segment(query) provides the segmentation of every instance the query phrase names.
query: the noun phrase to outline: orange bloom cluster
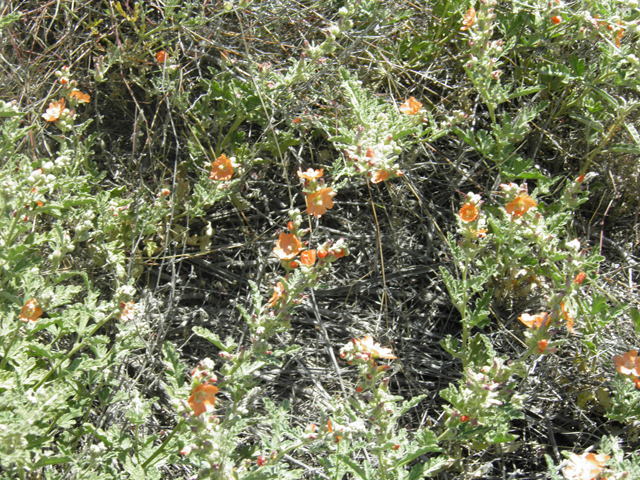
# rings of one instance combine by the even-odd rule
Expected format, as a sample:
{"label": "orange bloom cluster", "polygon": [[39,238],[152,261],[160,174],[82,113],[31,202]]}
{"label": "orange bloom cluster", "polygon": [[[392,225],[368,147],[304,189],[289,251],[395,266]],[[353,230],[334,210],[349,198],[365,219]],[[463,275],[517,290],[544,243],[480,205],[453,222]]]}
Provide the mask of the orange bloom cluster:
{"label": "orange bloom cluster", "polygon": [[472,7],[468,9],[467,13],[464,17],[462,22],[462,26],[460,29],[461,31],[465,31],[469,29],[475,22],[476,16],[476,10]]}
{"label": "orange bloom cluster", "polygon": [[223,181],[230,180],[234,173],[231,161],[225,154],[222,154],[216,161],[212,163],[212,169],[210,173],[210,179],[215,180]]}
{"label": "orange bloom cluster", "polygon": [[189,405],[193,410],[195,416],[199,416],[201,413],[208,412],[212,412],[214,409],[214,404],[216,400],[215,395],[219,392],[218,388],[212,385],[205,384],[201,384],[194,389],[188,400]]}
{"label": "orange bloom cluster", "polygon": [[637,350],[632,350],[622,355],[616,355],[614,358],[616,369],[620,374],[630,377],[635,383],[637,388],[640,388],[640,359]]}
{"label": "orange bloom cluster", "polygon": [[572,480],[593,480],[598,478],[604,468],[604,464],[611,456],[604,454],[584,453],[581,455],[571,453],[568,466],[563,469],[563,473],[566,478]]}
{"label": "orange bloom cluster", "polygon": [[404,102],[404,103],[399,106],[399,111],[404,114],[409,115],[413,115],[417,114],[420,110],[423,105],[413,97],[411,97]]}
{"label": "orange bloom cluster", "polygon": [[537,206],[537,204],[531,197],[526,194],[522,194],[517,197],[511,202],[507,203],[505,207],[507,212],[514,217],[518,218],[523,216],[529,209]]}
{"label": "orange bloom cluster", "polygon": [[25,322],[36,322],[44,312],[37,306],[37,301],[34,297],[24,305],[20,314],[19,319]]}

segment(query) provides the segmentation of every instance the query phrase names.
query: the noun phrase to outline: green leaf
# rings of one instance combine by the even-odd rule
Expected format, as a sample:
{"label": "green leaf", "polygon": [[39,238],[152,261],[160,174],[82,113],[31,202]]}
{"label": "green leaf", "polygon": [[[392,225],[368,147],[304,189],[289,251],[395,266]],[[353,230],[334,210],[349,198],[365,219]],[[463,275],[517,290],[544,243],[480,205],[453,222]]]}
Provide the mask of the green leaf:
{"label": "green leaf", "polygon": [[629,313],[631,317],[636,332],[640,333],[640,311],[636,308],[631,308]]}
{"label": "green leaf", "polygon": [[570,114],[569,117],[601,133],[604,131],[604,127],[602,123],[596,120],[591,119],[577,114]]}
{"label": "green leaf", "polygon": [[620,153],[628,153],[638,155],[640,155],[640,146],[632,144],[615,144],[610,147],[606,150],[607,152]]}
{"label": "green leaf", "polygon": [[412,399],[408,401],[404,401],[401,407],[399,408],[398,415],[402,415],[422,401],[422,400],[428,396],[425,394],[423,395],[419,395],[412,398]]}
{"label": "green leaf", "polygon": [[225,352],[230,352],[236,348],[237,344],[231,337],[227,338],[225,342],[220,339],[218,335],[202,327],[198,326],[193,326],[193,332],[197,335],[209,341]]}
{"label": "green leaf", "polygon": [[367,480],[370,478],[366,470],[361,467],[352,460],[349,456],[340,454],[341,455],[336,455],[338,459],[345,463],[353,473],[363,480]]}
{"label": "green leaf", "polygon": [[183,386],[185,378],[184,374],[185,366],[181,361],[173,343],[171,342],[164,342],[162,349],[166,359],[168,362],[169,370],[172,376],[175,380],[179,388]]}

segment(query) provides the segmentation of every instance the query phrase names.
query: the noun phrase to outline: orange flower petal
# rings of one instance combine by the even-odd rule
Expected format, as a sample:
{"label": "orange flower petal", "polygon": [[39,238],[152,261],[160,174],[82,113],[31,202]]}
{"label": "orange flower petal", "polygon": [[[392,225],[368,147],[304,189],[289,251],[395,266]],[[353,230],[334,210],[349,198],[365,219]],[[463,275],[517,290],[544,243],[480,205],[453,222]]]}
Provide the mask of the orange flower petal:
{"label": "orange flower petal", "polygon": [[217,387],[210,385],[202,384],[194,389],[188,400],[189,404],[193,410],[195,416],[199,416],[201,413],[214,411],[214,404],[216,399],[215,395],[219,391]]}
{"label": "orange flower petal", "polygon": [[212,164],[212,169],[210,173],[210,179],[215,180],[223,181],[230,180],[232,177],[234,172],[233,167],[229,158],[228,159],[224,153]]}
{"label": "orange flower petal", "polygon": [[312,249],[305,251],[301,252],[300,257],[302,265],[308,266],[312,266],[315,263],[316,259],[316,251]]}
{"label": "orange flower petal", "polygon": [[281,233],[275,246],[273,250],[274,254],[281,260],[291,260],[302,250],[302,246],[300,240],[297,236],[293,234],[289,234]]}
{"label": "orange flower petal", "polygon": [[43,115],[42,113],[42,118],[49,122],[53,122],[57,121],[64,110],[65,106],[65,99],[61,98],[58,102],[51,102],[49,107]]}
{"label": "orange flower petal", "polygon": [[78,102],[83,103],[89,103],[90,99],[89,95],[84,93],[77,90],[73,90],[70,94],[71,97],[76,99]]}
{"label": "orange flower petal", "polygon": [[468,9],[467,13],[464,17],[462,22],[462,26],[460,29],[461,31],[465,31],[472,26],[475,22],[476,15],[476,11],[473,7]]}
{"label": "orange flower petal", "polygon": [[414,115],[420,111],[422,104],[413,97],[411,97],[399,106],[399,111],[404,114],[409,115]]}
{"label": "orange flower petal", "polygon": [[307,205],[307,212],[317,218],[320,218],[325,213],[327,209],[333,209],[332,192],[332,188],[324,188],[314,193],[309,195],[306,197]]}
{"label": "orange flower petal", "polygon": [[507,212],[515,217],[522,217],[529,209],[537,206],[537,204],[529,195],[523,194],[515,198],[513,201],[506,204],[505,208]]}
{"label": "orange flower petal", "polygon": [[37,300],[34,298],[32,298],[24,305],[20,314],[19,319],[25,322],[36,322],[44,312],[37,306]]}
{"label": "orange flower petal", "polygon": [[475,205],[467,201],[460,210],[459,215],[462,221],[467,222],[471,222],[477,219],[479,215],[479,211]]}
{"label": "orange flower petal", "polygon": [[372,183],[376,184],[385,181],[389,176],[389,172],[384,170],[378,170],[373,176],[371,179]]}
{"label": "orange flower petal", "polygon": [[324,169],[315,170],[311,168],[309,168],[306,172],[298,171],[297,174],[299,178],[302,178],[308,180],[312,180],[320,178],[323,176],[323,171]]}

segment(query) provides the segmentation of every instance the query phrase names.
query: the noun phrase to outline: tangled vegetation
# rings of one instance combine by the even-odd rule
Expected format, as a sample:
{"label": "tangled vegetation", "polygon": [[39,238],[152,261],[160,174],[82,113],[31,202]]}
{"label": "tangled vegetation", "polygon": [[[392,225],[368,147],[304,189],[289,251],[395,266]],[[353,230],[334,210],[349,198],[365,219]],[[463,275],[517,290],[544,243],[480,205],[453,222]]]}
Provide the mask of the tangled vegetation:
{"label": "tangled vegetation", "polygon": [[1,76],[0,111],[0,472],[5,479],[295,479],[581,479],[639,479],[640,378],[638,289],[640,136],[637,125],[640,102],[640,9],[636,0],[498,2],[493,0],[418,3],[371,0],[313,1],[71,1],[41,2],[9,0],[0,6]]}

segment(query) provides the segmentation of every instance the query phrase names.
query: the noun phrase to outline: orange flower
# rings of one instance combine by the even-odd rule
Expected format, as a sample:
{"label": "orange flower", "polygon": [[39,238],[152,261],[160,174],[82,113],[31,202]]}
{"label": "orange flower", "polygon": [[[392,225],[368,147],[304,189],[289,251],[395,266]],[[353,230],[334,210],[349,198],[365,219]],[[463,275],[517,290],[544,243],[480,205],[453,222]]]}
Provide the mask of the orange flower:
{"label": "orange flower", "polygon": [[23,306],[19,319],[25,322],[36,322],[44,312],[37,306],[37,301],[34,297]]}
{"label": "orange flower", "polygon": [[517,318],[529,328],[538,328],[542,326],[546,326],[549,322],[549,316],[545,311],[535,316],[530,315],[525,313],[520,317]]}
{"label": "orange flower", "polygon": [[310,250],[304,251],[300,254],[301,264],[307,266],[313,266],[316,260],[316,251],[312,249]]}
{"label": "orange flower", "polygon": [[507,212],[515,217],[522,217],[529,209],[537,206],[536,202],[529,196],[525,194],[517,196],[512,202],[507,203],[505,207]]}
{"label": "orange flower", "polygon": [[478,238],[486,238],[488,231],[485,229],[480,229],[476,231],[472,229],[471,228],[471,232],[472,236],[474,236]]}
{"label": "orange flower", "polygon": [[561,23],[562,19],[561,17],[556,15],[556,16],[551,17],[551,20],[554,25],[559,25],[557,24]]}
{"label": "orange flower", "polygon": [[298,171],[297,174],[299,177],[308,180],[314,180],[322,177],[323,175],[323,171],[324,169],[315,170],[311,168],[309,168],[306,172]]}
{"label": "orange flower", "polygon": [[307,202],[307,212],[317,218],[320,218],[325,213],[327,209],[333,209],[332,192],[332,188],[323,188],[316,192],[307,196],[306,200]]}
{"label": "orange flower", "polygon": [[584,271],[580,271],[575,277],[573,282],[581,285],[586,277],[586,273]]}
{"label": "orange flower", "polygon": [[76,90],[74,90],[70,93],[70,97],[75,98],[78,102],[83,103],[89,103],[90,99],[89,95]]}
{"label": "orange flower", "polygon": [[300,240],[297,236],[293,234],[289,234],[281,233],[275,246],[273,250],[274,254],[281,260],[291,260],[302,250],[302,246]]}
{"label": "orange flower", "polygon": [[294,260],[295,261],[293,261],[289,264],[289,268],[294,269],[298,267],[299,265],[299,263],[298,262]]}
{"label": "orange flower", "polygon": [[543,339],[538,342],[538,350],[540,354],[543,354],[547,348],[548,342],[546,339]]}
{"label": "orange flower", "polygon": [[623,375],[630,375],[634,377],[640,377],[640,358],[638,358],[638,352],[635,350],[631,350],[621,356],[617,355],[613,358],[616,366],[616,370]]}
{"label": "orange flower", "polygon": [[475,9],[473,8],[469,8],[466,15],[464,17],[462,23],[463,26],[459,29],[462,31],[466,31],[469,28],[475,23],[476,13]]}
{"label": "orange flower", "polygon": [[562,470],[565,477],[571,480],[592,480],[597,478],[604,469],[604,464],[610,457],[609,455],[603,454],[586,453],[579,455],[571,453],[568,466]]}
{"label": "orange flower", "polygon": [[396,359],[397,357],[393,355],[393,351],[389,348],[385,348],[381,347],[379,343],[374,343],[373,337],[371,335],[367,335],[362,339],[356,339],[356,344],[359,344],[365,353],[369,353],[372,359],[378,357],[388,359]]}
{"label": "orange flower", "polygon": [[221,180],[225,181],[231,179],[234,173],[231,161],[224,153],[212,164],[212,169],[210,173],[210,179],[215,180]]}
{"label": "orange flower", "polygon": [[135,305],[133,301],[132,301],[125,303],[126,302],[121,302],[120,307],[122,311],[121,312],[120,317],[121,321],[125,322],[126,321],[133,320],[135,315],[134,310],[134,305]]}
{"label": "orange flower", "polygon": [[[624,34],[624,29],[622,28],[620,28],[617,33],[615,39],[615,44],[617,48],[620,48],[621,44],[620,40],[621,40]],[[620,26],[623,24],[619,20],[617,24]]]}
{"label": "orange flower", "polygon": [[404,114],[409,115],[414,115],[420,111],[422,104],[413,97],[411,97],[399,106],[399,111]]}
{"label": "orange flower", "polygon": [[477,219],[479,215],[479,212],[477,208],[473,203],[467,202],[462,207],[460,210],[459,215],[462,221],[467,222],[471,222]]}
{"label": "orange flower", "polygon": [[371,179],[372,183],[376,184],[386,180],[389,176],[389,172],[384,170],[378,170],[373,176]]}
{"label": "orange flower", "polygon": [[284,286],[282,282],[278,282],[273,288],[274,288],[274,292],[272,296],[268,302],[268,305],[271,309],[279,299],[283,297],[286,292],[285,291]]}
{"label": "orange flower", "polygon": [[565,307],[565,304],[563,300],[560,304],[561,310],[562,310],[562,314],[564,318],[567,323],[567,328],[571,333],[575,333],[573,328],[574,320],[568,313]]}
{"label": "orange flower", "polygon": [[165,50],[161,50],[156,54],[156,58],[159,64],[160,63],[164,63],[167,57],[166,51]]}
{"label": "orange flower", "polygon": [[63,97],[57,102],[51,102],[49,107],[46,111],[42,116],[47,122],[54,122],[58,120],[64,110],[65,106],[65,101]]}
{"label": "orange flower", "polygon": [[188,400],[189,404],[193,410],[195,416],[199,416],[201,413],[208,412],[212,412],[214,409],[214,404],[216,400],[215,394],[219,391],[217,387],[211,385],[201,384],[194,389]]}

